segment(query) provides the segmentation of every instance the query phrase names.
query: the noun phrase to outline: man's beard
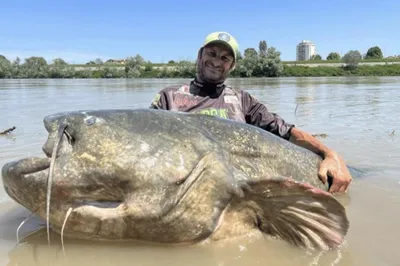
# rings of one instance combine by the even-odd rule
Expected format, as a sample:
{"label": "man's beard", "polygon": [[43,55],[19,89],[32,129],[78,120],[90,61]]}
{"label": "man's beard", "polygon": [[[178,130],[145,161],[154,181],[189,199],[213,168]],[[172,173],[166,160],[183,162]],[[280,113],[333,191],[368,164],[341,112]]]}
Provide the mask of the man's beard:
{"label": "man's beard", "polygon": [[198,77],[202,82],[207,83],[215,84],[222,83],[226,80],[227,74],[227,73],[225,74],[221,72],[221,74],[217,76],[216,74],[214,77],[210,77],[210,76],[204,74],[206,66],[203,64],[199,63],[197,67],[198,67],[197,72]]}

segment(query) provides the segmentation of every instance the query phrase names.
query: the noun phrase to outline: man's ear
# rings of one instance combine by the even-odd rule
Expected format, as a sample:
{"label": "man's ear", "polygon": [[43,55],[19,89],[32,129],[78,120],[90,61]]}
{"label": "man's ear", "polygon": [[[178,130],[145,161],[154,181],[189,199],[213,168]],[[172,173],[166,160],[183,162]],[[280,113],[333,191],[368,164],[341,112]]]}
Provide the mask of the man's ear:
{"label": "man's ear", "polygon": [[198,52],[197,60],[200,60],[202,56],[202,53],[204,48],[202,47],[201,47]]}
{"label": "man's ear", "polygon": [[236,66],[236,62],[233,62],[230,68],[230,71],[233,71],[234,70]]}
{"label": "man's ear", "polygon": [[198,52],[197,59],[196,58],[195,62],[196,68],[198,66],[198,62],[199,63],[202,56],[203,47],[201,48],[200,48]]}

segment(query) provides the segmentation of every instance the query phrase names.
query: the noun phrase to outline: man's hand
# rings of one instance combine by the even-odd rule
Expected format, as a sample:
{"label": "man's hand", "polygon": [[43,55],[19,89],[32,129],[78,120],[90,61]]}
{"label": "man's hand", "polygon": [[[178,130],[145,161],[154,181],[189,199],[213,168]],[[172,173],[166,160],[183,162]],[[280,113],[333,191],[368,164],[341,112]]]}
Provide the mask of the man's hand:
{"label": "man's hand", "polygon": [[352,180],[352,177],[347,168],[347,167],[342,158],[341,158],[335,153],[331,151],[325,158],[322,162],[319,170],[318,175],[321,181],[325,184],[328,180],[328,176],[332,177],[332,183],[329,192],[334,193],[340,193],[347,192],[347,189],[350,184]]}
{"label": "man's hand", "polygon": [[348,187],[352,180],[351,174],[349,172],[345,163],[341,157],[337,153],[330,149],[326,146],[320,141],[311,135],[298,128],[293,128],[291,131],[290,141],[295,144],[301,146],[310,150],[321,156],[323,160],[320,166],[318,174],[320,180],[325,184],[328,182],[328,176],[332,178],[332,183],[329,189],[329,192],[334,193],[339,193],[346,192]]}

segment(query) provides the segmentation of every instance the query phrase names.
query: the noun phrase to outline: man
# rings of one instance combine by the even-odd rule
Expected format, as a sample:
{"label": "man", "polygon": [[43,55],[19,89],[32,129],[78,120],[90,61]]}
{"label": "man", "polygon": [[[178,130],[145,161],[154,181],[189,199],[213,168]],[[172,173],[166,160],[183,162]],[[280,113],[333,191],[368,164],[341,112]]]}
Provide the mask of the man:
{"label": "man", "polygon": [[211,115],[216,115],[225,118],[251,124],[264,129],[293,143],[308,149],[320,155],[323,159],[318,175],[322,182],[326,184],[328,176],[332,177],[332,184],[329,191],[333,193],[346,192],[352,178],[342,158],[335,152],[327,147],[317,139],[305,132],[286,122],[276,114],[268,111],[267,107],[247,92],[232,88],[224,84],[229,72],[234,69],[239,50],[237,40],[227,32],[214,32],[207,36],[203,45],[199,50],[197,60],[197,74],[190,84],[177,86],[171,86],[161,90],[151,104],[150,108],[184,112],[193,112]]}

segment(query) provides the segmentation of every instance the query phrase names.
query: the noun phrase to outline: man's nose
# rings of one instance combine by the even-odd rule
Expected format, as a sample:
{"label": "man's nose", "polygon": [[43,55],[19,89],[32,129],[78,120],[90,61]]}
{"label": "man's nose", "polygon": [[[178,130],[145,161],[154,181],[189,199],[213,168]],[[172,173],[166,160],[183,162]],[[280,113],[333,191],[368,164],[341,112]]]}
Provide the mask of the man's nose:
{"label": "man's nose", "polygon": [[218,57],[214,57],[216,58],[213,58],[212,63],[214,67],[220,67],[222,64],[222,59]]}

